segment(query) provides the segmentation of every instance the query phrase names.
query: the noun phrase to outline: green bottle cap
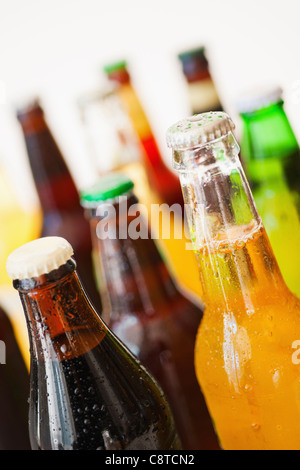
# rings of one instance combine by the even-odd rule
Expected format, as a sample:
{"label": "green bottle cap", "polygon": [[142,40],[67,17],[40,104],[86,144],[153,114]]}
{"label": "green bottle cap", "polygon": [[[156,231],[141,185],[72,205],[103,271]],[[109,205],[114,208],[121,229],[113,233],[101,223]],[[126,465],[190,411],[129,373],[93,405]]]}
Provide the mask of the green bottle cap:
{"label": "green bottle cap", "polygon": [[120,61],[105,65],[103,68],[103,69],[106,74],[110,74],[119,70],[122,70],[127,68],[127,63],[124,59],[123,61]]}
{"label": "green bottle cap", "polygon": [[134,186],[132,180],[125,175],[121,173],[114,172],[106,175],[100,178],[96,184],[85,190],[81,191],[80,196],[81,205],[86,208],[95,208],[102,202],[113,199],[117,197],[125,194],[132,190]]}

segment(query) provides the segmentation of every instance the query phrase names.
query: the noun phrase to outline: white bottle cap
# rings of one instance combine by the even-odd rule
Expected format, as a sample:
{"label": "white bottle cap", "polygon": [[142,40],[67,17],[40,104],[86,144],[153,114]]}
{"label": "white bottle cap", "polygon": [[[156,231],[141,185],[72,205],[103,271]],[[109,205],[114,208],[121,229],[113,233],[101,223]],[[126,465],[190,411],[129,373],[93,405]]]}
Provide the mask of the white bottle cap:
{"label": "white bottle cap", "polygon": [[262,86],[255,86],[241,94],[236,100],[236,106],[237,110],[240,114],[253,112],[276,103],[282,98],[283,91],[280,86]]}
{"label": "white bottle cap", "polygon": [[58,237],[44,237],[30,242],[18,248],[9,255],[7,259],[6,266],[8,276],[13,279],[26,279],[40,276],[58,268],[67,262],[73,254],[73,248],[64,238]]}

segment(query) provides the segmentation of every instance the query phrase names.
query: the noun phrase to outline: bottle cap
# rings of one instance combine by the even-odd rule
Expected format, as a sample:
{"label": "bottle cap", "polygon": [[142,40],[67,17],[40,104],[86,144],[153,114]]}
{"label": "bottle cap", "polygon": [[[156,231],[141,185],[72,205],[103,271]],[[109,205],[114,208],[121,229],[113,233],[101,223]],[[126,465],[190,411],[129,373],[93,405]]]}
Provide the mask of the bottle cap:
{"label": "bottle cap", "polygon": [[58,268],[67,262],[73,254],[73,248],[64,238],[58,237],[44,237],[32,241],[26,244],[21,246],[11,253],[7,258],[6,267],[8,275],[11,279],[27,279],[46,274]]}
{"label": "bottle cap", "polygon": [[249,90],[240,95],[236,100],[236,107],[239,113],[244,113],[253,112],[268,106],[277,102],[282,99],[282,88],[278,86],[273,87],[269,86],[267,87],[256,87]]}
{"label": "bottle cap", "polygon": [[202,45],[201,47],[196,48],[185,51],[178,54],[178,57],[181,62],[184,62],[188,60],[191,60],[205,57],[205,49]]}
{"label": "bottle cap", "polygon": [[117,172],[113,172],[104,176],[98,180],[98,182],[89,188],[83,191],[81,191],[80,195],[81,205],[86,208],[95,208],[102,202],[113,199],[126,193],[132,190],[134,186],[132,180],[125,175]]}
{"label": "bottle cap", "polygon": [[221,112],[209,112],[196,115],[179,121],[168,129],[166,137],[168,147],[169,147],[175,150],[182,150],[205,145],[208,143],[227,135],[230,132],[234,130],[235,126],[230,117],[226,113],[219,111]]}
{"label": "bottle cap", "polygon": [[182,65],[183,70],[184,74],[188,77],[188,76],[192,75],[198,71],[204,71],[208,69],[208,61],[205,55],[205,47],[199,47],[194,49],[188,50],[177,55]]}
{"label": "bottle cap", "polygon": [[110,74],[117,71],[126,69],[127,67],[127,63],[125,60],[121,60],[123,61],[120,61],[105,65],[103,68],[103,70],[106,74]]}

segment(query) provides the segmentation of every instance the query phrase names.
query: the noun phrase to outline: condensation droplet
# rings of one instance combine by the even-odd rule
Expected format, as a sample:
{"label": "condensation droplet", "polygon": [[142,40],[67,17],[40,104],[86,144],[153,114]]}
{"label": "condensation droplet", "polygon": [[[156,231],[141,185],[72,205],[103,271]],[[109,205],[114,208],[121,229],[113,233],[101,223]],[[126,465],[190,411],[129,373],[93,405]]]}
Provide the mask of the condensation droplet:
{"label": "condensation droplet", "polygon": [[258,431],[260,428],[261,427],[259,423],[253,423],[251,426],[254,431]]}

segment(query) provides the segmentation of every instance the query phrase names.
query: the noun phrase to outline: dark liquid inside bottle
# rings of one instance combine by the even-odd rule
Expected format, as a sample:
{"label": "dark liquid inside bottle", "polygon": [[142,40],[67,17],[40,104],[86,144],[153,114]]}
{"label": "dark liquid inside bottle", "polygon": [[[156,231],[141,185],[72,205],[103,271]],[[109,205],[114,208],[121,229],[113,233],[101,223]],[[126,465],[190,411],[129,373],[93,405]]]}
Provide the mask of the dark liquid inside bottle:
{"label": "dark liquid inside bottle", "polygon": [[75,264],[70,259],[64,266],[38,278],[15,280],[13,285],[20,291],[20,295],[26,315],[31,347],[31,376],[29,418],[30,440],[33,449],[52,450],[133,449],[137,450],[146,449],[158,450],[179,449],[181,445],[178,439],[169,406],[161,389],[151,375],[107,327],[91,305],[74,270]]}
{"label": "dark liquid inside bottle", "polygon": [[[102,286],[102,302],[109,326],[112,330],[139,360],[149,369],[164,391],[171,407],[178,432],[184,449],[219,449],[217,437],[195,374],[194,361],[194,347],[203,312],[199,304],[191,301],[180,292],[170,275],[168,268],[149,233],[147,238],[138,237],[134,239],[129,236],[100,237],[101,217],[96,215],[95,210],[90,210],[91,233],[95,251],[97,255],[103,279]],[[131,215],[123,208],[121,203],[115,202],[117,233],[124,235],[129,229],[131,223],[138,220],[142,234],[146,231],[144,219]],[[134,195],[128,197],[128,207],[132,207],[137,200]],[[109,226],[110,218],[105,221]],[[114,217],[110,224],[114,225]]]}
{"label": "dark liquid inside bottle", "polygon": [[[121,352],[115,342],[105,334],[100,343],[91,350],[76,358],[63,360],[54,360],[50,365],[41,360],[33,366],[33,379],[31,397],[33,404],[40,395],[39,409],[31,408],[30,428],[32,437],[37,435],[36,423],[38,418],[34,413],[43,412],[43,423],[40,431],[43,436],[42,449],[102,450],[135,449],[180,449],[176,436],[169,433],[169,416],[164,400],[156,386],[143,369]],[[50,374],[54,379],[49,389],[47,382],[39,378]],[[58,344],[65,345],[65,335],[53,340]],[[61,397],[59,392],[62,388],[69,391],[67,395]],[[56,414],[50,411],[56,400],[57,404]],[[39,444],[35,442],[32,447],[38,449]]]}
{"label": "dark liquid inside bottle", "polygon": [[[125,309],[114,310],[109,326],[151,372],[163,389],[170,404],[184,449],[219,449],[218,442],[205,401],[196,378],[194,366],[194,347],[197,333],[202,317],[202,312],[198,307],[180,294],[170,281],[168,294],[163,298],[160,291],[155,291],[156,281],[153,276],[164,273],[166,269],[161,259],[156,261],[155,269],[144,266],[141,272],[146,273],[147,281],[153,288],[151,302],[157,294],[154,311],[141,311],[139,300],[135,303],[133,298],[123,298]],[[130,287],[136,283],[137,277],[129,274],[128,266],[124,266],[127,272],[122,281]],[[121,240],[121,249],[128,253],[128,244],[126,240]],[[140,240],[140,249],[144,243],[146,249],[140,251],[146,253],[148,248],[148,241]],[[130,304],[130,312],[126,311],[126,305]],[[141,256],[139,261],[145,261]],[[143,275],[139,281],[143,282]],[[152,261],[156,260],[153,254]]]}

